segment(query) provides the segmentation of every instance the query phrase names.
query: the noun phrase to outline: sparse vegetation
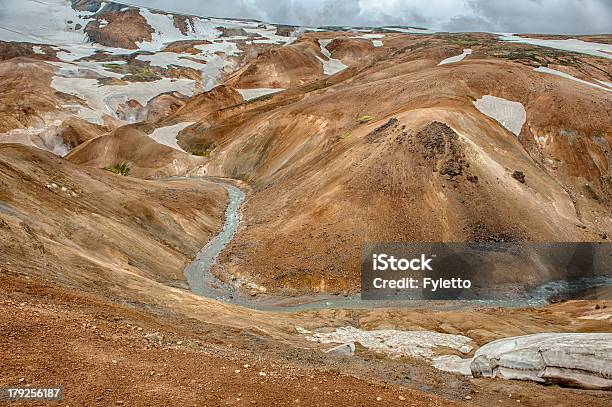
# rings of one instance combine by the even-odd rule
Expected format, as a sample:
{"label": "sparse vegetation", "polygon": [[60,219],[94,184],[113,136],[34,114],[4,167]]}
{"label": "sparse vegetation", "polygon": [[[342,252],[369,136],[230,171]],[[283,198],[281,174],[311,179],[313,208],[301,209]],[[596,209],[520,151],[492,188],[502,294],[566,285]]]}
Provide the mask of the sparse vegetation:
{"label": "sparse vegetation", "polygon": [[106,63],[102,65],[104,66],[103,67],[108,70],[115,71],[121,70],[122,66],[121,64],[113,63]]}
{"label": "sparse vegetation", "polygon": [[352,136],[351,135],[351,134],[347,132],[343,132],[334,139],[335,142],[338,142],[346,139]]}
{"label": "sparse vegetation", "polygon": [[214,143],[210,142],[207,142],[199,144],[196,145],[190,150],[193,155],[203,157],[208,157],[215,147]]}
{"label": "sparse vegetation", "polygon": [[146,67],[142,69],[124,77],[123,79],[129,81],[139,81],[143,82],[152,81],[160,79],[160,76],[149,68]]}
{"label": "sparse vegetation", "polygon": [[115,174],[123,176],[127,176],[128,175],[130,171],[130,167],[129,163],[124,162],[122,163],[113,165],[113,166],[105,168],[107,170]]}
{"label": "sparse vegetation", "polygon": [[552,64],[579,67],[578,59],[570,53],[549,48],[537,47],[533,47],[515,44],[500,43],[487,49],[486,54],[493,57],[505,59],[525,64],[531,66],[545,66]]}
{"label": "sparse vegetation", "polygon": [[363,124],[368,122],[372,120],[374,118],[370,115],[364,115],[360,117],[356,120],[361,124]]}

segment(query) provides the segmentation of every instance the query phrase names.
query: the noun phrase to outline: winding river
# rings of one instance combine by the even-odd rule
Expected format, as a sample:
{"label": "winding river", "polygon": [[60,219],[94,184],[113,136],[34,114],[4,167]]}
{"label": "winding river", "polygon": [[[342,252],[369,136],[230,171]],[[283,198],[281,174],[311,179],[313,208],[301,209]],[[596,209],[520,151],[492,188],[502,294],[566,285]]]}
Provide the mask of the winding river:
{"label": "winding river", "polygon": [[229,201],[226,210],[223,228],[198,254],[195,259],[184,271],[189,286],[194,293],[200,296],[259,310],[296,312],[313,309],[361,309],[387,307],[392,308],[416,308],[457,309],[475,307],[537,307],[547,305],[550,299],[571,291],[580,291],[597,286],[612,285],[612,277],[598,277],[581,280],[570,283],[566,281],[553,281],[544,283],[537,287],[526,297],[501,300],[451,301],[428,301],[424,300],[404,301],[391,301],[361,300],[359,294],[351,296],[339,296],[319,294],[299,298],[267,297],[263,299],[254,299],[240,293],[233,284],[220,281],[211,270],[221,252],[233,238],[240,224],[240,208],[245,199],[245,193],[235,186],[219,180],[204,178],[224,187],[228,193]]}
{"label": "winding river", "polygon": [[198,254],[194,261],[188,265],[184,272],[188,283],[191,289],[195,294],[206,297],[224,301],[230,301],[234,296],[234,290],[233,286],[224,283],[217,279],[211,271],[211,269],[221,252],[231,240],[238,229],[240,218],[240,207],[245,198],[245,194],[237,187],[225,183],[222,184],[228,193],[229,197],[228,207],[226,208],[224,226],[220,233],[213,238]]}

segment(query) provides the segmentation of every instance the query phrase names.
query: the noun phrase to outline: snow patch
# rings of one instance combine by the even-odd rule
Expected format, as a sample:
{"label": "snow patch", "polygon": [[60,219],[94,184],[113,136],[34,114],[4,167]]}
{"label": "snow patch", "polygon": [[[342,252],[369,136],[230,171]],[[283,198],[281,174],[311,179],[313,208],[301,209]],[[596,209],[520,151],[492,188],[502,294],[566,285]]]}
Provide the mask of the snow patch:
{"label": "snow patch", "polygon": [[463,60],[466,56],[472,54],[472,50],[468,48],[464,49],[462,54],[455,56],[450,57],[445,59],[441,61],[438,65],[444,65],[446,64],[459,62]]}
{"label": "snow patch", "polygon": [[381,39],[385,37],[385,35],[383,34],[365,34],[361,37],[363,38],[372,39]]}
{"label": "snow patch", "polygon": [[116,85],[100,86],[97,79],[55,76],[50,85],[58,91],[76,96],[86,101],[87,106],[74,106],[77,116],[92,123],[103,124],[105,114],[117,119],[117,110],[119,106],[130,100],[135,100],[144,106],[149,100],[162,93],[175,91],[187,96],[192,96],[196,88],[195,81],[187,79],[173,79],[165,78],[151,82],[131,82],[124,85]]}
{"label": "snow patch", "polygon": [[519,102],[510,101],[505,99],[489,95],[486,95],[474,102],[475,107],[482,113],[496,120],[504,127],[518,137],[526,120],[526,112],[523,105]]}
{"label": "snow patch", "polygon": [[612,89],[590,82],[583,80],[577,78],[569,74],[546,67],[540,67],[533,69],[537,72],[546,73],[558,76],[578,82],[587,85],[609,92],[612,92]]}
{"label": "snow patch", "polygon": [[371,40],[374,47],[382,47],[384,43],[380,40],[386,36],[383,34],[363,34],[365,35],[352,37],[350,38],[357,39],[362,39]]}
{"label": "snow patch", "polygon": [[286,90],[283,88],[254,88],[250,89],[235,89],[240,93],[242,97],[245,101],[249,101],[265,95],[277,93]]}
{"label": "snow patch", "polygon": [[272,26],[267,26],[267,28],[261,28],[243,27],[247,33],[256,34],[259,36],[266,38],[263,40],[254,40],[253,43],[266,44],[277,44],[288,45],[292,43],[298,39],[300,32],[294,31],[290,37],[287,37],[276,35],[276,27]]}
{"label": "snow patch", "polygon": [[184,129],[195,123],[196,122],[183,122],[174,125],[158,128],[151,134],[148,136],[158,143],[175,149],[181,151],[185,151],[178,145],[176,137],[179,133]]}
{"label": "snow patch", "polygon": [[470,367],[475,377],[497,377],[507,379],[529,380],[542,383],[570,383],[575,386],[590,389],[610,389],[612,385],[612,333],[541,333],[536,334],[502,339],[489,343],[481,347],[476,351]]}
{"label": "snow patch", "polygon": [[63,139],[59,136],[59,127],[61,124],[61,120],[55,120],[52,124],[45,127],[36,128],[32,127],[23,129],[13,129],[6,133],[0,134],[0,143],[15,143],[38,148],[52,153],[61,157],[65,156],[69,151],[69,146],[65,144]]}
{"label": "snow patch", "polygon": [[337,328],[333,333],[311,333],[302,329],[301,332],[308,332],[307,340],[324,344],[337,343],[342,344],[358,342],[368,349],[394,357],[406,356],[423,358],[432,361],[437,358],[433,349],[440,347],[447,347],[457,350],[462,353],[468,353],[472,350],[471,339],[461,335],[448,334],[429,331],[415,331],[381,330],[367,331],[349,326]]}
{"label": "snow patch", "polygon": [[530,38],[526,38],[510,34],[503,34],[498,38],[503,41],[522,43],[539,46],[558,49],[562,50],[587,54],[605,58],[612,59],[612,45],[592,42],[588,42],[576,39],[557,40],[553,40]]}
{"label": "snow patch", "polygon": [[325,75],[333,75],[337,73],[342,71],[348,67],[339,60],[332,58],[330,51],[326,47],[333,40],[329,39],[322,39],[318,40],[320,47],[321,53],[325,56],[326,60],[318,56],[316,57],[323,63],[323,71]]}
{"label": "snow patch", "polygon": [[162,49],[165,44],[176,41],[193,39],[191,40],[202,39],[211,40],[220,37],[221,33],[210,20],[194,17],[188,25],[189,29],[186,36],[174,25],[174,19],[172,15],[153,12],[145,8],[140,8],[139,13],[143,16],[154,31],[151,42],[141,42],[138,45],[141,50],[154,51],[158,51]]}

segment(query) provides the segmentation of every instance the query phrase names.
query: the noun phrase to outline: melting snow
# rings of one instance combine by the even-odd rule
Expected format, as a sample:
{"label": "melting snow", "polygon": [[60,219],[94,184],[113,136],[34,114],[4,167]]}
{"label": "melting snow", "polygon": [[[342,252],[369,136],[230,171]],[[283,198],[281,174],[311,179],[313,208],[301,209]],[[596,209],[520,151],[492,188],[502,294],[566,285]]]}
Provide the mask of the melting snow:
{"label": "melting snow", "polygon": [[350,38],[359,39],[364,39],[371,40],[374,47],[382,47],[383,43],[380,39],[384,38],[386,36],[383,34],[363,34],[365,35],[352,37]]}
{"label": "melting snow", "polygon": [[184,129],[189,126],[196,122],[183,122],[175,125],[158,128],[151,134],[149,136],[158,143],[176,149],[180,151],[184,151],[178,144],[176,138],[179,133]]}
{"label": "melting snow", "polygon": [[462,353],[468,353],[472,350],[471,339],[465,336],[426,331],[415,331],[381,330],[367,331],[349,326],[337,328],[333,333],[312,333],[302,328],[298,329],[300,333],[307,334],[307,340],[326,344],[337,343],[341,344],[358,342],[366,348],[395,357],[406,356],[424,358],[430,360],[438,359],[433,350],[438,347],[446,347],[458,350]]}
{"label": "melting snow", "polygon": [[246,102],[251,100],[265,95],[272,94],[286,90],[283,88],[254,88],[250,89],[236,89],[241,95]]}
{"label": "melting snow", "polygon": [[322,62],[323,66],[323,71],[325,75],[333,75],[344,70],[348,67],[340,61],[331,57],[331,52],[325,47],[333,40],[329,39],[323,39],[319,41],[321,52],[327,59],[327,60],[317,56],[318,59]]}
{"label": "melting snow", "polygon": [[582,53],[612,59],[612,45],[585,41],[575,39],[559,40],[552,40],[520,37],[515,35],[505,34],[499,37],[500,40],[513,42],[524,43],[539,46],[553,48],[562,50]]}
{"label": "melting snow", "polygon": [[186,36],[174,25],[174,19],[172,15],[156,13],[145,8],[141,8],[140,13],[147,21],[154,31],[151,42],[144,42],[137,44],[141,50],[158,51],[167,43],[180,40],[195,39],[206,39],[211,40],[220,36],[221,32],[215,28],[214,24],[206,19],[195,17],[193,18]]}
{"label": "melting snow", "polygon": [[296,32],[289,37],[287,37],[276,35],[276,28],[273,26],[267,26],[270,28],[251,28],[245,27],[244,30],[248,33],[256,34],[262,37],[266,38],[266,40],[254,40],[253,43],[262,43],[279,44],[288,45],[296,41],[299,36],[297,32]]}
{"label": "melting snow", "polygon": [[131,82],[124,85],[118,85],[100,86],[97,79],[55,76],[51,84],[53,88],[59,91],[77,96],[86,101],[89,107],[81,106],[77,107],[77,115],[82,118],[93,123],[102,124],[104,113],[115,118],[118,107],[129,100],[135,100],[144,106],[149,100],[162,93],[176,91],[191,97],[195,91],[196,81],[185,79],[174,79],[164,78],[160,80],[151,82]]}
{"label": "melting snow", "polygon": [[536,72],[546,73],[558,76],[578,82],[584,84],[609,92],[612,92],[612,89],[590,82],[583,80],[577,78],[569,74],[559,71],[546,67],[539,67],[534,69]]}
{"label": "melting snow", "polygon": [[466,48],[468,49],[464,49],[462,54],[455,56],[450,57],[445,59],[441,61],[438,65],[443,65],[462,61],[466,56],[471,54],[472,53],[472,49]]}
{"label": "melting snow", "polygon": [[69,147],[65,144],[63,139],[59,135],[59,126],[62,124],[60,119],[45,127],[36,128],[14,129],[6,133],[0,135],[0,143],[15,143],[33,147],[48,151],[59,156],[64,156],[69,152]]}
{"label": "melting snow", "polygon": [[505,99],[489,95],[486,95],[474,102],[475,107],[482,113],[496,120],[504,127],[518,137],[526,120],[526,112],[523,105],[519,102],[510,101]]}

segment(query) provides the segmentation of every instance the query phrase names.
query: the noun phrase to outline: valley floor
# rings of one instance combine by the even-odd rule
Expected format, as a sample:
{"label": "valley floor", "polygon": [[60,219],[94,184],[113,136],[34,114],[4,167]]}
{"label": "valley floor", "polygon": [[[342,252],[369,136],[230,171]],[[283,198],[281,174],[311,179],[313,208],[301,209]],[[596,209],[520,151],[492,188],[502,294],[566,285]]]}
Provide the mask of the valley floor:
{"label": "valley floor", "polygon": [[[607,406],[611,401],[609,392],[568,389],[525,382],[466,378],[435,370],[424,362],[412,359],[392,360],[359,348],[357,357],[327,356],[318,350],[271,338],[262,328],[238,328],[208,323],[185,317],[163,308],[154,308],[132,302],[114,301],[3,270],[0,276],[0,363],[2,374],[0,386],[56,385],[65,386],[65,405],[118,405],[135,406],[158,405],[194,406],[243,405],[298,405],[339,406],[374,405],[447,406],[463,403],[486,406],[544,405],[573,406]],[[550,320],[569,313],[567,308],[551,313],[542,320]],[[545,310],[534,310],[534,314],[547,314]]]}

